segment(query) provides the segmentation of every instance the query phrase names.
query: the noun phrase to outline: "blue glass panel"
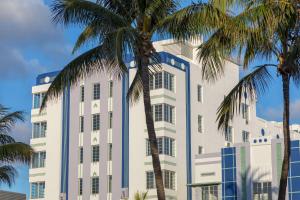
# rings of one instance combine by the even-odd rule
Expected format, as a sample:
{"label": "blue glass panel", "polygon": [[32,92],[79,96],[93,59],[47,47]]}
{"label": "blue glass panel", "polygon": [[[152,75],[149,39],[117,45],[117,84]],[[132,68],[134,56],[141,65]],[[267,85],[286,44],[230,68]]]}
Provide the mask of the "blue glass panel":
{"label": "blue glass panel", "polygon": [[235,167],[235,157],[232,155],[227,155],[229,156],[224,156],[225,166],[223,167],[227,168],[231,168]]}
{"label": "blue glass panel", "polygon": [[292,196],[290,193],[289,197],[290,196],[289,200],[299,200],[300,198],[300,193],[292,193]]}
{"label": "blue glass panel", "polygon": [[292,148],[291,151],[291,159],[292,163],[294,161],[300,161],[300,149],[298,148]]}
{"label": "blue glass panel", "polygon": [[224,200],[236,200],[236,197],[225,197]]}
{"label": "blue glass panel", "polygon": [[300,176],[300,163],[291,163],[290,166],[291,167],[290,174],[291,177],[296,176]]}
{"label": "blue glass panel", "polygon": [[225,172],[226,181],[224,182],[230,182],[235,181],[234,170],[230,169],[226,169]]}
{"label": "blue glass panel", "polygon": [[222,151],[223,156],[225,154],[233,154],[234,152],[234,148],[223,148]]}
{"label": "blue glass panel", "polygon": [[236,183],[234,182],[230,182],[228,183],[224,183],[224,191],[225,197],[228,196],[234,196],[236,195],[235,191],[236,193]]}
{"label": "blue glass panel", "polygon": [[293,140],[295,141],[291,141],[291,148],[295,147],[299,147],[299,140]]}
{"label": "blue glass panel", "polygon": [[291,186],[290,184],[292,192],[300,192],[300,177],[295,177],[297,178],[291,178],[289,182],[291,183]]}

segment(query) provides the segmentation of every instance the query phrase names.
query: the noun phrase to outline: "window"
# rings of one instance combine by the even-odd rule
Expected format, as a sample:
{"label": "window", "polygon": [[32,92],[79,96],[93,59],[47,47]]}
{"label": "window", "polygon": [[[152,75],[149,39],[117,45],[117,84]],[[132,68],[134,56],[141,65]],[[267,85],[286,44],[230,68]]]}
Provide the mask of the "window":
{"label": "window", "polygon": [[199,155],[204,153],[203,147],[202,146],[198,146],[198,153]]}
{"label": "window", "polygon": [[98,194],[99,192],[99,177],[93,177],[92,180],[92,194]]}
{"label": "window", "polygon": [[149,171],[147,172],[146,173],[146,189],[154,189],[155,186],[154,173],[153,171]]}
{"label": "window", "polygon": [[109,143],[108,146],[108,160],[111,161],[112,159],[112,143]]}
{"label": "window", "polygon": [[113,97],[113,81],[109,81],[109,97]]}
{"label": "window", "polygon": [[[158,148],[159,154],[162,154],[172,156],[174,157],[175,155],[175,140],[171,138],[167,137],[159,137],[157,138]],[[151,155],[151,149],[149,140],[147,138],[146,143],[146,155],[149,156]]]}
{"label": "window", "polygon": [[47,124],[47,122],[35,122],[37,123],[33,123],[33,138],[42,138],[46,136]]}
{"label": "window", "polygon": [[78,188],[79,186],[78,190],[78,194],[81,195],[82,195],[83,189],[83,179],[81,178],[79,178],[79,184]]}
{"label": "window", "polygon": [[225,141],[230,142],[231,142],[232,144],[233,140],[232,134],[233,128],[230,126],[226,128],[225,133]]}
{"label": "window", "polygon": [[[175,190],[176,186],[176,176],[175,172],[167,170],[162,170],[162,173],[164,185],[165,188]],[[152,171],[147,171],[146,174],[146,189],[154,189],[155,187],[154,172]]]}
{"label": "window", "polygon": [[247,104],[243,103],[242,104],[242,118],[248,120],[249,120],[249,106]]}
{"label": "window", "polygon": [[154,107],[154,121],[163,121],[171,123],[174,123],[174,113],[175,107],[168,104],[155,104],[152,109],[152,111]]}
{"label": "window", "polygon": [[100,98],[100,83],[97,83],[93,85],[93,100],[99,100]]}
{"label": "window", "polygon": [[108,175],[108,193],[112,193],[112,175]]}
{"label": "window", "polygon": [[272,198],[272,189],[271,182],[254,182],[253,185],[253,199],[256,200],[271,200]]}
{"label": "window", "polygon": [[200,115],[198,115],[198,131],[199,133],[203,133],[203,117]]}
{"label": "window", "polygon": [[41,105],[43,101],[43,99],[45,95],[45,93],[37,93],[33,94],[33,108],[35,109],[40,108]]}
{"label": "window", "polygon": [[83,147],[80,147],[79,150],[79,159],[80,163],[83,163]]}
{"label": "window", "polygon": [[80,132],[83,133],[84,131],[84,116],[80,116]]}
{"label": "window", "polygon": [[109,125],[108,123],[108,128],[111,129],[113,125],[113,113],[111,112],[108,113],[109,117],[109,121],[108,119]]}
{"label": "window", "polygon": [[168,72],[164,71],[162,72],[157,72],[153,74],[149,75],[149,86],[150,90],[164,88],[170,90],[170,91],[174,91],[174,75]]}
{"label": "window", "polygon": [[45,186],[45,182],[32,182],[30,185],[30,197],[31,199],[35,199],[44,198],[45,194],[44,196]]}
{"label": "window", "polygon": [[247,131],[242,131],[242,136],[243,142],[249,142],[249,137],[250,133]]}
{"label": "window", "polygon": [[164,88],[169,90],[172,91],[173,91],[174,85],[174,75],[171,74],[165,71],[164,72]]}
{"label": "window", "polygon": [[202,200],[214,200],[219,199],[218,185],[211,185],[209,186],[201,186],[201,192]]}
{"label": "window", "polygon": [[99,145],[96,145],[92,146],[92,162],[98,162],[99,160]]}
{"label": "window", "polygon": [[44,151],[40,151],[42,152],[37,152],[33,153],[32,158],[31,168],[41,168],[45,167],[46,152]]}
{"label": "window", "polygon": [[155,89],[159,89],[162,88],[162,72],[158,72],[159,73],[155,73],[154,77],[155,79],[154,83],[155,81]]}
{"label": "window", "polygon": [[173,117],[174,107],[167,104],[163,104],[164,106],[164,121],[171,123],[173,123]]}
{"label": "window", "polygon": [[93,121],[92,122],[92,130],[95,131],[100,130],[100,114],[93,114],[92,117]]}
{"label": "window", "polygon": [[203,87],[201,85],[197,85],[197,98],[198,102],[203,102]]}
{"label": "window", "polygon": [[82,86],[84,85],[80,86],[80,102],[84,102],[84,86]]}

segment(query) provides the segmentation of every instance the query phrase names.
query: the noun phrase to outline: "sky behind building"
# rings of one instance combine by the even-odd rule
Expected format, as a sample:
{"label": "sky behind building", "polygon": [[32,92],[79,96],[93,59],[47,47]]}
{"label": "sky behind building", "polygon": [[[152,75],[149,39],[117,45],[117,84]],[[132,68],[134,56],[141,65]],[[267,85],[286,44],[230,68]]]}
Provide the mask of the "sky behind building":
{"label": "sky behind building", "polygon": [[[0,13],[0,25],[1,29],[0,34],[0,78],[1,82],[0,95],[0,103],[15,110],[24,110],[27,114],[27,122],[17,125],[13,132],[16,138],[22,141],[28,142],[31,135],[30,117],[30,112],[32,101],[31,88],[35,83],[35,79],[38,74],[51,71],[59,70],[78,54],[72,55],[71,53],[72,47],[79,33],[79,29],[74,27],[68,28],[66,31],[63,27],[54,25],[51,20],[51,14],[49,8],[50,1],[36,0],[1,0]],[[276,71],[273,71],[274,78],[273,83],[265,95],[258,98],[257,111],[258,115],[268,120],[272,120],[281,121],[282,109],[281,81],[276,77]],[[16,181],[16,185],[9,189],[3,185],[0,186],[1,189],[9,190],[26,193],[29,191],[28,176],[28,168],[19,164],[19,176]],[[291,91],[291,123],[300,123],[300,96],[299,89],[293,85]],[[251,65],[253,66],[263,64],[260,59]],[[191,2],[187,1],[184,4]]]}

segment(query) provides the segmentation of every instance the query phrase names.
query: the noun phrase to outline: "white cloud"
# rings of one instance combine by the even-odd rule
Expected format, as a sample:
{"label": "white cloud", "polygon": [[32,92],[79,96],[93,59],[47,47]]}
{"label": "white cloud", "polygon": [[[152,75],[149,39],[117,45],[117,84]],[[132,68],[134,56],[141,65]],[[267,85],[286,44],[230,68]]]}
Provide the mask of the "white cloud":
{"label": "white cloud", "polygon": [[0,74],[1,78],[7,78],[9,74],[15,74],[23,75],[34,70],[38,73],[45,70],[42,68],[38,57],[40,57],[55,61],[55,63],[58,63],[70,55],[70,47],[64,39],[63,31],[57,28],[51,21],[51,13],[48,6],[41,0],[0,0],[0,25],[1,29],[0,34],[0,45],[1,43],[0,51],[2,55],[0,55]]}

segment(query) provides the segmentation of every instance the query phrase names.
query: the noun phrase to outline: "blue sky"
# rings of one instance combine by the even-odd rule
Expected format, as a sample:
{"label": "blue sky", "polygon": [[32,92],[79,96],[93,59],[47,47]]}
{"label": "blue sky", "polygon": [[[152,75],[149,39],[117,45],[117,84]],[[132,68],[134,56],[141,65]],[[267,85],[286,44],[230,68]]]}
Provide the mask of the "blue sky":
{"label": "blue sky", "polygon": [[[0,79],[1,83],[0,92],[0,103],[15,110],[24,110],[27,114],[27,123],[18,124],[12,133],[21,141],[28,142],[31,134],[30,118],[29,117],[31,106],[31,88],[35,83],[35,77],[39,74],[60,69],[72,59],[75,55],[71,55],[71,50],[75,40],[79,33],[79,29],[74,27],[70,28],[66,30],[62,27],[51,24],[51,14],[48,6],[50,1],[36,0],[1,0],[0,11],[0,25],[1,29],[0,34]],[[258,99],[257,110],[258,115],[266,119],[280,121],[282,113],[282,97],[281,92],[280,79],[276,78],[276,73],[273,71],[274,79],[267,93]],[[15,191],[25,193],[29,193],[28,174],[28,169],[26,166],[18,165],[19,175],[14,186],[10,188],[0,184],[0,189]],[[291,94],[291,123],[300,123],[300,94],[297,89],[292,85]],[[261,64],[261,60],[257,60],[253,65]]]}

